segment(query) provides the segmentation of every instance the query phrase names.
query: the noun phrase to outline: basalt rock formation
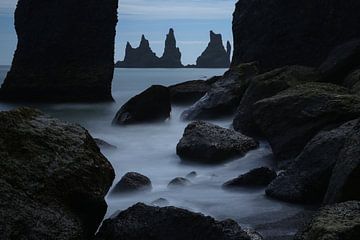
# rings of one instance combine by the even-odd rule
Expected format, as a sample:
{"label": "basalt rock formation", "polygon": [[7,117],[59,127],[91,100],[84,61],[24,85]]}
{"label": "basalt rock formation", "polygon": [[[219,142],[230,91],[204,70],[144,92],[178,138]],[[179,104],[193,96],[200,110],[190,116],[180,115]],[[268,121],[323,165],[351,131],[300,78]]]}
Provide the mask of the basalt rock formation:
{"label": "basalt rock formation", "polygon": [[302,65],[314,67],[318,67],[325,59],[330,51],[336,46],[360,37],[360,2],[357,0],[339,1],[335,0],[307,0],[301,1],[271,0],[267,1],[261,0],[255,0],[251,1],[243,0],[238,0],[233,20],[234,50],[232,65],[237,65],[245,62],[258,61],[262,70],[268,70],[287,65]]}
{"label": "basalt rock formation", "polygon": [[138,48],[133,48],[129,42],[127,43],[125,52],[125,56],[124,60],[116,63],[115,67],[126,68],[179,68],[183,67],[181,60],[181,53],[179,49],[176,45],[176,41],[173,29],[170,29],[165,41],[165,47],[163,55],[161,58],[157,57],[155,53],[151,50],[149,42],[143,34],[142,36],[140,44]]}
{"label": "basalt rock formation", "polygon": [[123,61],[116,63],[116,67],[129,68],[150,68],[157,67],[159,63],[159,59],[153,51],[151,50],[149,42],[145,37],[146,36],[142,35],[139,47],[137,48],[133,48],[129,42],[127,43],[125,52],[126,50],[124,61]]}
{"label": "basalt rock formation", "polygon": [[230,66],[230,60],[229,51],[231,51],[229,48],[230,43],[228,42],[227,46],[227,50],[224,48],[221,34],[216,34],[212,31],[210,31],[210,41],[206,49],[205,50],[197,60],[195,65],[199,68],[226,68]]}
{"label": "basalt rock formation", "polygon": [[112,100],[111,89],[114,67],[114,50],[115,28],[117,21],[118,0],[102,1],[94,1],[80,0],[75,3],[71,0],[55,1],[49,1],[19,0],[15,14],[15,26],[18,37],[18,42],[11,68],[1,88],[0,98],[4,100],[15,101],[60,101],[64,102],[77,101],[107,101]]}
{"label": "basalt rock formation", "polygon": [[112,184],[115,175],[112,166],[101,153],[94,140],[86,130],[78,125],[66,123],[43,114],[37,110],[25,108],[21,108],[12,111],[0,113],[0,234],[0,239],[52,239],[65,240],[74,239],[83,240],[92,239],[107,210],[107,205],[104,198]]}

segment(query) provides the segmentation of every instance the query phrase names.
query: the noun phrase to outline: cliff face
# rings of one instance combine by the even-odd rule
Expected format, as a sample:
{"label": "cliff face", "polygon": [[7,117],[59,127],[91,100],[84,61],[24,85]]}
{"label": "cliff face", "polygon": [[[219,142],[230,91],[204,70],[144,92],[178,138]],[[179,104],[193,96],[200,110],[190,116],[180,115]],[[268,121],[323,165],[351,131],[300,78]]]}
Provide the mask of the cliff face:
{"label": "cliff face", "polygon": [[351,39],[360,37],[360,1],[356,0],[341,1],[333,0],[306,0],[302,1],[276,0],[239,0],[236,6],[233,22],[234,44],[234,51],[232,65],[237,65],[244,62],[259,61],[262,70],[268,70],[277,67],[293,64],[297,64],[309,66],[319,66],[321,62],[325,59],[327,55],[334,47]]}
{"label": "cliff face", "polygon": [[205,50],[197,60],[197,64],[196,62],[197,67],[202,68],[225,68],[229,67],[230,63],[230,59],[228,53],[225,49],[223,45],[222,38],[221,34],[216,34],[212,31],[210,31],[210,41],[206,49]]}
{"label": "cliff face", "polygon": [[111,91],[111,84],[113,76],[115,28],[117,21],[117,14],[118,0],[78,0],[75,5],[73,0],[55,0],[51,1],[41,0],[19,0],[15,14],[15,25],[18,38],[18,42],[11,69],[8,74],[1,89],[1,99],[16,101],[24,100],[35,101],[103,101],[112,100]]}
{"label": "cliff face", "polygon": [[181,53],[179,49],[176,45],[176,41],[173,29],[170,29],[165,41],[165,47],[163,55],[161,58],[157,57],[155,53],[151,50],[149,42],[143,35],[140,44],[139,48],[134,48],[128,43],[127,43],[124,61],[117,62],[115,67],[132,68],[178,68],[183,67],[181,60]]}

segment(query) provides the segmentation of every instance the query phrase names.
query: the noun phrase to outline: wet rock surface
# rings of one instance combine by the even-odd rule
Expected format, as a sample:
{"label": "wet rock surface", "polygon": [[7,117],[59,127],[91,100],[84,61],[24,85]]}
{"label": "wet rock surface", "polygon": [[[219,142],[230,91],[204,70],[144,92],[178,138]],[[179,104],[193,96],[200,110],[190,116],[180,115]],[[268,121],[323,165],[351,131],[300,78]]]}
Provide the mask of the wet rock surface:
{"label": "wet rock surface", "polygon": [[185,130],[183,137],[177,145],[177,154],[184,160],[192,161],[202,163],[219,163],[228,160],[233,157],[241,156],[258,147],[258,142],[251,138],[232,130],[227,129],[208,123],[201,121],[197,121],[188,125]]}
{"label": "wet rock surface", "polygon": [[122,238],[130,240],[146,240],[151,239],[166,240],[170,239],[177,240],[182,240],[184,239],[193,240],[250,240],[251,239],[240,227],[236,222],[231,220],[217,221],[210,217],[178,208],[172,207],[166,207],[162,208],[149,206],[139,203],[122,212],[112,219],[105,220],[96,237],[97,240],[109,240]]}
{"label": "wet rock surface", "polygon": [[174,104],[190,104],[194,103],[204,96],[211,87],[210,85],[207,81],[203,80],[192,80],[194,81],[189,81],[170,86],[169,89],[171,98],[171,102]]}
{"label": "wet rock surface", "polygon": [[[82,102],[112,101],[111,89],[114,67],[114,55],[115,29],[117,21],[117,14],[118,0],[113,0],[100,3],[96,1],[79,0],[76,5],[72,0],[62,1],[19,1],[15,14],[15,26],[18,37],[18,43],[11,68],[1,88],[0,98],[7,101]],[[102,14],[93,14],[97,12]]]}
{"label": "wet rock surface", "polygon": [[11,111],[0,113],[0,216],[0,239],[58,239],[62,240],[75,239],[88,239],[92,237],[102,220],[107,210],[107,205],[104,199],[114,179],[114,170],[108,161],[101,153],[95,142],[86,130],[78,125],[66,123],[43,114],[37,110],[26,108],[22,108]]}
{"label": "wet rock surface", "polygon": [[153,85],[148,89],[132,98],[120,108],[115,117],[112,124],[119,125],[123,125],[139,123],[159,121],[163,121],[170,117],[171,108],[169,88],[158,85]]}
{"label": "wet rock surface", "polygon": [[124,175],[118,183],[117,183],[112,191],[113,194],[117,194],[132,193],[142,191],[150,191],[152,187],[151,180],[147,177],[141,174],[134,172],[129,172]]}
{"label": "wet rock surface", "polygon": [[228,189],[242,187],[258,187],[267,186],[272,181],[276,178],[277,175],[276,172],[266,167],[262,167],[260,168],[254,169],[242,175],[223,184],[223,187]]}
{"label": "wet rock surface", "polygon": [[192,184],[188,179],[180,177],[176,177],[178,178],[175,178],[169,182],[168,187],[169,188],[175,188],[184,187],[188,186]]}

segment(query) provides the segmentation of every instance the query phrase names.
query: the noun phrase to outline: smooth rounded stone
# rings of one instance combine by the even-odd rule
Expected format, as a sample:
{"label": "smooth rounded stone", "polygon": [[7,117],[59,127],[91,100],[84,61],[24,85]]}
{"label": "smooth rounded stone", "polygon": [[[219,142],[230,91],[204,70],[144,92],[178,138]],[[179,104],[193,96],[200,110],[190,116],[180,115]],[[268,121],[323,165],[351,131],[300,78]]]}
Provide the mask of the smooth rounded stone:
{"label": "smooth rounded stone", "polygon": [[136,96],[132,98],[126,103],[125,103],[117,113],[113,121],[113,124],[120,125],[132,124],[139,123],[159,121],[163,121],[169,118],[171,110],[170,96],[169,89],[166,87],[158,85],[154,85],[149,88],[143,92]]}
{"label": "smooth rounded stone", "polygon": [[259,186],[257,187],[267,186],[272,181],[276,178],[277,175],[275,171],[270,169],[266,167],[262,167],[260,168],[254,169],[249,172],[242,175],[223,184],[223,187],[226,188],[248,187],[254,187]]}
{"label": "smooth rounded stone", "polygon": [[258,127],[270,143],[276,159],[282,164],[287,164],[298,156],[305,146],[320,130],[333,125],[338,125],[356,118],[360,117],[360,97],[348,93],[348,89],[333,84],[325,83],[307,83],[295,86],[283,91],[272,97],[261,100],[255,103],[253,107],[253,116]]}
{"label": "smooth rounded stone", "polygon": [[358,69],[352,72],[345,78],[344,82],[344,86],[348,87],[349,88],[351,93],[355,94],[360,95],[360,69]]}
{"label": "smooth rounded stone", "polygon": [[87,130],[76,124],[70,124],[50,117],[37,110],[26,108],[21,108],[14,110],[0,113],[0,230],[0,239],[54,239],[65,240],[74,239],[85,240],[90,239],[94,235],[103,219],[107,209],[107,205],[104,198],[112,184],[115,175],[112,166],[102,154]]}
{"label": "smooth rounded stone", "polygon": [[248,135],[261,135],[261,131],[257,127],[253,115],[253,106],[257,101],[274,96],[280,92],[294,86],[308,82],[317,81],[320,77],[316,70],[312,68],[294,65],[296,66],[287,66],[264,73],[253,78],[250,82],[249,86],[244,94],[238,107],[233,122],[233,126],[235,130]]}
{"label": "smooth rounded stone", "polygon": [[197,177],[197,172],[195,171],[193,171],[186,175],[186,178],[191,178],[189,179]]}
{"label": "smooth rounded stone", "polygon": [[296,235],[295,240],[318,240],[322,239],[327,240],[351,240],[360,239],[360,201],[349,201],[333,205],[326,206],[320,210],[313,219],[308,226],[307,226]]}
{"label": "smooth rounded stone", "polygon": [[188,179],[180,177],[176,177],[178,178],[175,178],[169,182],[168,187],[169,188],[175,188],[188,186],[192,184]]}
{"label": "smooth rounded stone", "polygon": [[[13,101],[26,102],[30,101],[53,102],[90,102],[113,101],[111,91],[114,69],[114,47],[117,18],[118,0],[107,1],[100,4],[96,1],[80,0],[75,1],[71,0],[51,1],[42,0],[30,1],[18,1],[15,13],[15,25],[18,41],[11,68],[2,85],[0,93],[0,98],[7,101]],[[93,14],[97,12],[102,14]]]}
{"label": "smooth rounded stone", "polygon": [[357,0],[340,1],[336,0],[305,0],[299,1],[277,0],[254,0],[250,1],[237,1],[236,7],[233,17],[233,25],[234,47],[232,65],[236,65],[244,62],[259,61],[260,68],[262,72],[284,66],[296,64],[313,67],[318,67],[327,57],[330,51],[341,44],[360,37],[360,16],[360,2]]}
{"label": "smooth rounded stone", "polygon": [[160,198],[156,200],[151,203],[151,205],[156,206],[163,207],[169,205],[170,203],[167,199],[163,198]]}
{"label": "smooth rounded stone", "polygon": [[242,156],[249,151],[258,148],[258,142],[251,138],[241,134],[233,130],[227,129],[202,121],[196,121],[191,123],[187,126],[181,139],[177,146],[177,153],[182,159],[202,163],[219,163],[228,160],[233,157]]}
{"label": "smooth rounded stone", "polygon": [[205,95],[210,88],[210,84],[206,83],[208,82],[204,80],[192,80],[194,81],[189,81],[170,86],[169,89],[170,90],[171,102],[174,104],[190,104],[195,102]]}
{"label": "smooth rounded stone", "polygon": [[357,39],[344,43],[332,50],[325,61],[320,65],[319,70],[320,74],[322,74],[322,81],[342,84],[345,78],[349,73],[360,65],[360,39]]}
{"label": "smooth rounded stone", "polygon": [[96,236],[96,240],[116,240],[120,239],[135,240],[146,240],[150,239],[165,240],[217,240],[252,240],[241,228],[234,220],[217,221],[211,217],[207,217],[201,214],[178,208],[172,207],[167,207],[159,208],[139,203],[124,211],[114,218],[105,220]]}
{"label": "smooth rounded stone", "polygon": [[94,140],[99,148],[102,149],[107,149],[112,150],[117,149],[117,147],[103,140],[98,138],[94,138]]}
{"label": "smooth rounded stone", "polygon": [[297,157],[287,170],[281,174],[270,184],[266,190],[266,194],[271,197],[289,202],[310,203],[318,202],[331,203],[355,199],[360,199],[360,194],[357,188],[357,182],[359,182],[359,166],[360,161],[358,157],[360,153],[360,125],[359,120],[352,120],[335,129],[321,132],[314,137],[305,147],[301,154]]}
{"label": "smooth rounded stone", "polygon": [[151,182],[149,178],[145,176],[135,172],[127,172],[116,185],[112,191],[113,194],[117,194],[132,193],[140,191],[150,191],[152,187],[152,186]]}
{"label": "smooth rounded stone", "polygon": [[216,82],[212,84],[210,89],[204,97],[203,97],[193,105],[184,111],[181,115],[181,119],[186,120],[213,119],[220,118],[226,116],[232,115],[238,106],[251,78],[258,74],[257,63],[246,63],[238,66],[234,66],[222,76],[222,78],[217,80]]}

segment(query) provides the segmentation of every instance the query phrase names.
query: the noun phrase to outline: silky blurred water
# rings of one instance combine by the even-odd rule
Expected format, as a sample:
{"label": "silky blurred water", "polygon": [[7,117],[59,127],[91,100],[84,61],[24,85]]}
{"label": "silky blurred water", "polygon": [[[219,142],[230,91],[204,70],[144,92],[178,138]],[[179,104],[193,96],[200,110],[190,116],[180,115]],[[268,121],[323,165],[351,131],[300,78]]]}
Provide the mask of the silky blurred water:
{"label": "silky blurred water", "polygon": [[[230,192],[222,189],[221,185],[226,181],[256,167],[265,166],[272,166],[272,158],[271,149],[266,143],[262,143],[259,149],[250,152],[245,156],[223,164],[214,166],[191,165],[182,163],[176,154],[176,146],[188,122],[182,122],[179,117],[185,107],[173,106],[171,119],[163,123],[134,125],[125,127],[113,127],[111,122],[116,112],[128,99],[154,84],[170,85],[188,80],[201,79],[224,73],[225,69],[116,69],[113,84],[113,95],[116,101],[115,103],[90,104],[38,104],[32,105],[53,116],[71,122],[78,123],[87,128],[94,137],[100,138],[116,146],[117,150],[108,150],[103,152],[112,164],[116,172],[115,184],[126,172],[135,171],[145,175],[151,179],[153,187],[152,191],[135,195],[117,196],[111,194],[107,195],[108,209],[107,218],[119,210],[123,210],[138,202],[150,203],[159,198],[166,198],[172,205],[185,208],[221,219],[233,218],[243,225],[250,226],[255,224],[272,222],[282,218],[290,216],[301,210],[301,206],[292,205],[268,199],[264,193],[264,189],[242,189]],[[174,177],[183,177],[192,171],[196,171],[199,175],[191,180],[193,184],[182,189],[168,189],[167,185]],[[231,118],[212,122],[225,127],[231,127]],[[8,110],[20,105],[0,103],[0,110]],[[4,78],[9,67],[0,66],[0,81]]]}

